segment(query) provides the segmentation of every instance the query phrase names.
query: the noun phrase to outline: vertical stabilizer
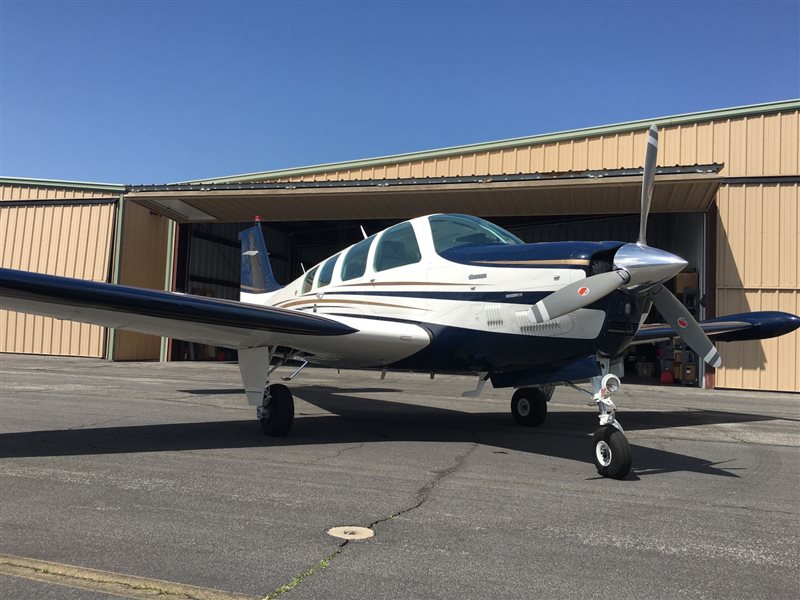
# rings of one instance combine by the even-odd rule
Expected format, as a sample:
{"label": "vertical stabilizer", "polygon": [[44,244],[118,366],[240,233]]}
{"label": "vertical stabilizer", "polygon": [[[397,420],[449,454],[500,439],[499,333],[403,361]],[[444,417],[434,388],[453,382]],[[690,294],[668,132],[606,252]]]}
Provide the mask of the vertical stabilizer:
{"label": "vertical stabilizer", "polygon": [[241,272],[240,295],[244,300],[244,294],[261,294],[273,292],[281,288],[273,274],[260,223],[258,220],[254,226],[240,232],[239,237],[241,244]]}

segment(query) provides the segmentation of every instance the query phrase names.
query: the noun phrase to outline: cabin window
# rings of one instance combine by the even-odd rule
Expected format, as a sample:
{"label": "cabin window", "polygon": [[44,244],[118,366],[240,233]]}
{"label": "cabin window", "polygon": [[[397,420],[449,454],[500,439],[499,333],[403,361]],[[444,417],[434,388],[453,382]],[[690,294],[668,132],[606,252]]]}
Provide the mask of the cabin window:
{"label": "cabin window", "polygon": [[383,234],[376,248],[374,264],[375,271],[381,271],[419,262],[421,258],[420,250],[414,232],[413,227],[410,223],[406,222],[390,228]]}
{"label": "cabin window", "polygon": [[330,284],[336,262],[339,258],[339,254],[337,254],[327,260],[321,267],[317,287],[324,287]]}
{"label": "cabin window", "polygon": [[344,259],[342,268],[341,277],[343,281],[351,280],[363,276],[366,270],[367,259],[370,247],[374,239],[374,235],[359,242],[350,249]]}
{"label": "cabin window", "polygon": [[309,292],[311,289],[314,279],[318,267],[314,267],[305,274],[302,285],[301,292],[303,294]]}
{"label": "cabin window", "polygon": [[439,254],[451,249],[468,245],[484,245],[495,244],[510,245],[523,244],[524,242],[509,232],[489,222],[479,218],[466,215],[434,215],[429,218],[435,249]]}

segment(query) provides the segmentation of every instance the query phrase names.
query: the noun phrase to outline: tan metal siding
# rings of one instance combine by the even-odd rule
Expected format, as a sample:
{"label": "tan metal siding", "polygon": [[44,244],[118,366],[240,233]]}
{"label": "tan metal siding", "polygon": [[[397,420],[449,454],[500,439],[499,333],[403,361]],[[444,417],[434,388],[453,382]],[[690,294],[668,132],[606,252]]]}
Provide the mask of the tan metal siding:
{"label": "tan metal siding", "polygon": [[[292,181],[338,180],[505,174],[524,172],[557,172],[639,167],[642,163],[647,132],[639,131],[498,150],[435,158],[352,170],[333,171],[293,177]],[[731,177],[777,175],[795,175],[800,173],[800,111],[789,112],[663,127],[660,136],[659,166],[703,164],[715,162],[726,164],[721,175]]]}
{"label": "tan metal siding", "polygon": [[[143,207],[131,202],[126,202],[124,211],[121,253],[118,283],[126,285],[155,289],[164,289],[166,265],[168,229],[169,221],[164,217],[153,213]],[[113,360],[159,360],[162,340],[157,336],[146,335],[129,331],[117,330],[115,336]]]}
{"label": "tan metal siding", "polygon": [[[0,205],[0,237],[3,241],[0,264],[4,267],[107,282],[110,264],[111,245],[115,208],[115,204],[4,206]],[[105,329],[98,326],[0,310],[0,351],[5,352],[97,357],[104,356]],[[45,199],[49,190],[34,190],[30,194],[16,193],[17,199]]]}
{"label": "tan metal siding", "polygon": [[[721,315],[737,312],[768,310],[780,310],[800,315],[800,192],[798,184],[723,185],[718,193],[717,274],[717,312]],[[721,345],[724,367],[717,370],[716,385],[722,387],[784,391],[800,391],[800,331],[779,338],[743,343]]]}
{"label": "tan metal siding", "polygon": [[16,185],[0,184],[0,201],[53,200],[94,199],[113,199],[118,196],[107,192],[91,190],[84,190],[72,188],[62,188]]}

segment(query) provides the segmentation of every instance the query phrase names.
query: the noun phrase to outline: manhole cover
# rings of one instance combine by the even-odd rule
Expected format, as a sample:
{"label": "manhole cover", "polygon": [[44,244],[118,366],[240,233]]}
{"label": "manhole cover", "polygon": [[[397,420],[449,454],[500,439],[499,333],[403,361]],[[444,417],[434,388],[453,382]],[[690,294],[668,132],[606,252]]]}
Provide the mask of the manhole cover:
{"label": "manhole cover", "polygon": [[374,536],[374,530],[365,527],[353,526],[343,526],[339,527],[334,527],[326,531],[328,534],[334,537],[349,540],[357,540],[366,539]]}

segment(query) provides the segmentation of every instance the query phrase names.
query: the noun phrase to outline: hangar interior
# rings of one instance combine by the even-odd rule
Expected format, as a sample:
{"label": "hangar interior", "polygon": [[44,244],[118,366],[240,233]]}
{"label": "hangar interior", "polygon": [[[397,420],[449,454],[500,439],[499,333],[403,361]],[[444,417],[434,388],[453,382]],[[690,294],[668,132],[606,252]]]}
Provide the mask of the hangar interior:
{"label": "hangar interior", "polygon": [[[648,242],[687,259],[690,271],[674,281],[679,296],[701,319],[742,311],[777,310],[800,313],[800,100],[790,100],[392,156],[160,185],[134,186],[0,177],[0,232],[4,238],[0,265],[73,277],[236,299],[239,278],[238,233],[260,215],[277,279],[286,283],[327,256],[361,239],[360,226],[371,234],[401,220],[437,212],[467,213],[490,219],[528,241],[636,239],[646,130],[653,121],[660,127],[660,148]],[[135,333],[0,311],[0,351],[104,357],[115,360],[172,360],[233,358],[232,354]],[[724,367],[703,372],[700,364],[692,380],[713,387],[800,392],[800,331],[777,339],[720,345]],[[662,356],[640,356],[628,373],[652,381]]]}

